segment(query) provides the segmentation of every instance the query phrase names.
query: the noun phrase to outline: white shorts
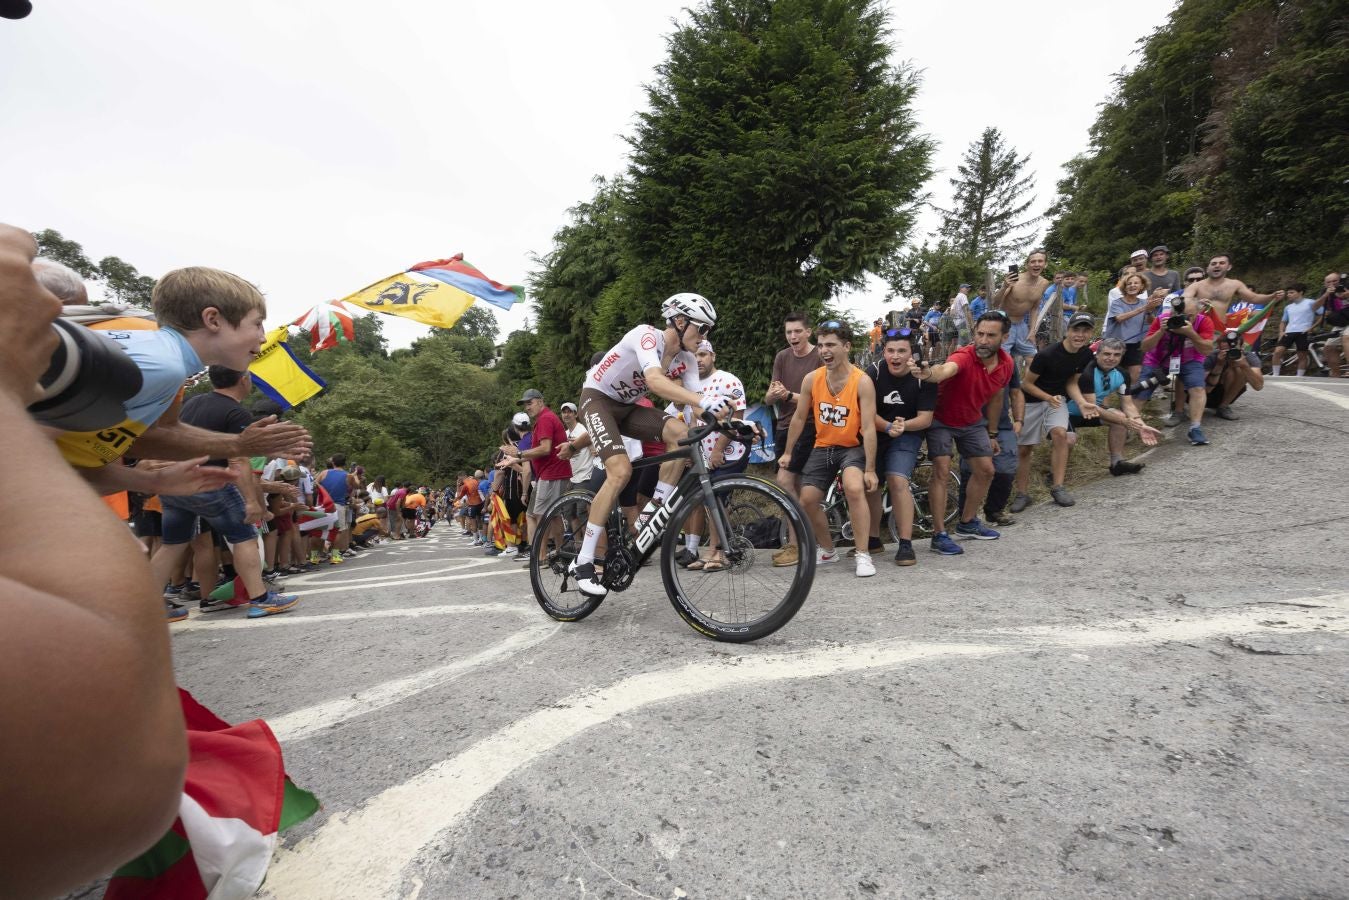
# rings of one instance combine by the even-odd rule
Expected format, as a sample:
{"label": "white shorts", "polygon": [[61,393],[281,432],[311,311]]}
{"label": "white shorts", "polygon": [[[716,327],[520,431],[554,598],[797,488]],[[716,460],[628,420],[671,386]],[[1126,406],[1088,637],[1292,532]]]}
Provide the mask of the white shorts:
{"label": "white shorts", "polygon": [[1066,432],[1069,426],[1069,415],[1066,401],[1062,401],[1056,410],[1047,402],[1026,402],[1022,428],[1017,439],[1018,446],[1034,446],[1042,442],[1053,428],[1061,428]]}

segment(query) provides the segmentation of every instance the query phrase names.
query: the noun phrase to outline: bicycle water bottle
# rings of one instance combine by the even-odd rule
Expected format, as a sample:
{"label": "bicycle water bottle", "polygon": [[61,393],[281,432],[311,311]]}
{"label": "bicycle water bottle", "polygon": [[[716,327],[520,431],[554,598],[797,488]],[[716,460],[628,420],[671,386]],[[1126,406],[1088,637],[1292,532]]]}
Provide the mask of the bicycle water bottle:
{"label": "bicycle water bottle", "polygon": [[637,518],[635,526],[636,532],[640,533],[651,519],[659,507],[663,505],[663,500],[655,499],[651,499],[640,512]]}

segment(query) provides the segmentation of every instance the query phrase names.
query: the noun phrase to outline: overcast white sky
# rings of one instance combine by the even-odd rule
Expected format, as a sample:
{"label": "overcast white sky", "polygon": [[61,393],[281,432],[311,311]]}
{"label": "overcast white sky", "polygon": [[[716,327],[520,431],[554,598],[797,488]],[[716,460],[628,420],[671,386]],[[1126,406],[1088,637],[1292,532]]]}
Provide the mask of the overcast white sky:
{"label": "overcast white sky", "polygon": [[[434,2],[99,0],[34,0],[35,12],[23,21],[0,20],[0,220],[36,230],[51,227],[82,243],[92,259],[116,254],[151,276],[184,265],[209,265],[232,270],[260,284],[269,297],[269,325],[292,319],[318,301],[342,296],[410,264],[460,253],[497,281],[523,284],[570,207],[592,196],[592,176],[622,171],[629,133],[674,21],[688,4],[673,0],[596,0],[438,3]],[[1084,148],[1097,105],[1110,91],[1112,73],[1134,65],[1137,40],[1166,19],[1174,0],[1134,0],[1127,9],[1099,0],[970,0],[960,3],[891,3],[895,58],[911,61],[925,73],[917,105],[922,128],[939,142],[932,198],[940,205],[949,198],[948,178],[968,144],[988,125],[997,126],[1018,152],[1029,152],[1039,187],[1038,212],[1049,205],[1064,162]],[[883,289],[846,297],[845,304],[867,319],[880,313]],[[395,345],[406,345],[425,328],[386,317],[385,330]],[[527,311],[497,312],[504,334],[523,325]]]}

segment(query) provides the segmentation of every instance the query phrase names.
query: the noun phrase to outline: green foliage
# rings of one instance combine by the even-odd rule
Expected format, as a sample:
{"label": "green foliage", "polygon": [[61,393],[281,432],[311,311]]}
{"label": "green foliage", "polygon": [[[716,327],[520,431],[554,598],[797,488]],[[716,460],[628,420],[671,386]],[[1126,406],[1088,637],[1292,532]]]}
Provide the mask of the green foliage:
{"label": "green foliage", "polygon": [[1018,158],[1014,149],[1007,147],[998,129],[989,127],[967,149],[958,170],[958,177],[950,179],[953,189],[953,208],[943,211],[942,239],[962,261],[974,261],[984,267],[1018,258],[1029,248],[1034,236],[1032,227],[1039,217],[1024,217],[1034,200],[1034,176],[1023,173],[1030,155]]}
{"label": "green foliage", "polygon": [[1202,262],[1212,251],[1229,251],[1248,281],[1258,273],[1296,274],[1317,279],[1328,269],[1349,262],[1349,138],[1342,124],[1349,105],[1349,47],[1344,40],[1342,3],[1337,0],[1182,0],[1166,22],[1143,41],[1139,66],[1118,79],[1115,95],[1104,105],[1092,129],[1090,150],[1067,165],[1046,243],[1051,253],[1085,261],[1092,269],[1117,270],[1134,247],[1166,242],[1173,252],[1173,263]]}
{"label": "green foliage", "polygon": [[41,256],[61,262],[77,272],[87,280],[101,282],[109,300],[124,306],[151,308],[151,296],[156,280],[139,274],[135,267],[115,256],[104,257],[97,265],[91,261],[80,244],[66,238],[54,229],[45,229],[34,234]]}
{"label": "green foliage", "polygon": [[625,198],[623,276],[607,286],[600,303],[611,329],[653,318],[662,297],[685,289],[705,294],[717,306],[719,363],[741,377],[752,395],[765,387],[785,313],[797,308],[816,314],[841,287],[856,286],[907,238],[930,166],[932,143],[918,132],[912,107],[918,79],[912,70],[892,62],[884,8],[872,0],[706,0],[669,38],[669,57],[648,89],[649,109],[640,115]]}
{"label": "green foliage", "polygon": [[943,239],[934,247],[925,242],[921,247],[896,256],[883,267],[880,274],[889,283],[891,290],[890,297],[901,296],[907,298],[920,297],[925,305],[952,300],[962,282],[977,286],[986,283],[988,270],[986,261],[974,255],[955,250]]}

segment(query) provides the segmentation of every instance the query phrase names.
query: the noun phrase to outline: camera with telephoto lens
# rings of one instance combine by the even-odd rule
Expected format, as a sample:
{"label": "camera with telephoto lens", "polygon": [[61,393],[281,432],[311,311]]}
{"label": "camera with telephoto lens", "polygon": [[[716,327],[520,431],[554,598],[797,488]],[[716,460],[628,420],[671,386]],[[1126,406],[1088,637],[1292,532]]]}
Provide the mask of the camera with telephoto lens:
{"label": "camera with telephoto lens", "polygon": [[139,392],[144,384],[142,374],[135,362],[107,335],[58,317],[52,324],[59,341],[46,370],[39,380],[40,396],[28,408],[29,413],[41,424],[67,431],[96,431],[116,425],[126,419],[124,403]]}
{"label": "camera with telephoto lens", "polygon": [[1183,296],[1177,296],[1170,299],[1171,310],[1171,314],[1166,320],[1166,328],[1172,331],[1176,331],[1183,327],[1187,324],[1188,320],[1184,314],[1185,306],[1185,301]]}
{"label": "camera with telephoto lens", "polygon": [[1167,384],[1170,380],[1170,376],[1166,375],[1158,374],[1141,379],[1122,392],[1130,396],[1136,396],[1145,392],[1152,391]]}
{"label": "camera with telephoto lens", "polygon": [[1241,335],[1237,329],[1229,328],[1224,332],[1224,338],[1228,342],[1229,346],[1225,353],[1227,359],[1234,361],[1242,358]]}

